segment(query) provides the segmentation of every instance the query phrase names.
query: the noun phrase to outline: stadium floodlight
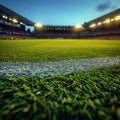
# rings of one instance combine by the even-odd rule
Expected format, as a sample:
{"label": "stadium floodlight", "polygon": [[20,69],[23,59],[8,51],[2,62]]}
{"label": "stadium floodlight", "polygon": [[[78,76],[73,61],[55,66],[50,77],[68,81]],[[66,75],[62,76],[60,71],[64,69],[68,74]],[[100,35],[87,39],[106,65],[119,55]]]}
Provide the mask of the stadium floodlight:
{"label": "stadium floodlight", "polygon": [[75,25],[75,28],[78,29],[83,28],[83,26],[81,25]]}
{"label": "stadium floodlight", "polygon": [[24,25],[24,23],[22,22],[19,23],[22,25]]}
{"label": "stadium floodlight", "polygon": [[5,16],[5,20],[6,19],[9,17]]}
{"label": "stadium floodlight", "polygon": [[105,23],[110,23],[110,19],[106,19]]}
{"label": "stadium floodlight", "polygon": [[9,18],[8,17],[4,15],[2,17],[5,19]]}
{"label": "stadium floodlight", "polygon": [[5,15],[1,16],[4,18],[5,18]]}
{"label": "stadium floodlight", "polygon": [[9,18],[10,21],[13,19]]}
{"label": "stadium floodlight", "polygon": [[120,16],[116,16],[115,18],[116,22],[118,20],[120,20]]}
{"label": "stadium floodlight", "polygon": [[44,26],[43,25],[39,23],[37,23],[33,26],[40,28]]}
{"label": "stadium floodlight", "polygon": [[21,21],[20,24],[23,24]]}
{"label": "stadium floodlight", "polygon": [[94,23],[90,25],[90,28],[92,28],[96,27],[96,24]]}
{"label": "stadium floodlight", "polygon": [[103,23],[100,22],[99,21],[97,25],[99,26]]}
{"label": "stadium floodlight", "polygon": [[73,29],[75,32],[79,32],[83,30],[84,28],[82,25],[78,24],[79,25],[75,25],[73,28]]}
{"label": "stadium floodlight", "polygon": [[19,21],[16,19],[12,19],[13,22],[16,23]]}
{"label": "stadium floodlight", "polygon": [[107,21],[103,21],[104,25],[106,22]]}
{"label": "stadium floodlight", "polygon": [[111,19],[111,21],[114,21],[114,19]]}

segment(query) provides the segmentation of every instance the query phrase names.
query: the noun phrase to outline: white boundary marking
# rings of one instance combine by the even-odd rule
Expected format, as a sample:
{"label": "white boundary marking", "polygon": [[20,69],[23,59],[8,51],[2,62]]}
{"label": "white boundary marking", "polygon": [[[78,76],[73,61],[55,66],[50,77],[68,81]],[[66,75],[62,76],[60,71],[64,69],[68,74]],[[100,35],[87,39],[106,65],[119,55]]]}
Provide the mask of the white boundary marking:
{"label": "white boundary marking", "polygon": [[65,75],[73,73],[77,73],[85,71],[89,71],[94,69],[98,69],[98,68],[110,66],[120,64],[120,57],[108,57],[106,58],[92,58],[88,59],[72,60],[62,61],[54,62],[36,63],[29,63],[25,62],[23,63],[19,63],[1,62],[0,65],[0,76],[7,77],[15,77],[32,76],[44,76],[42,77],[48,76]]}

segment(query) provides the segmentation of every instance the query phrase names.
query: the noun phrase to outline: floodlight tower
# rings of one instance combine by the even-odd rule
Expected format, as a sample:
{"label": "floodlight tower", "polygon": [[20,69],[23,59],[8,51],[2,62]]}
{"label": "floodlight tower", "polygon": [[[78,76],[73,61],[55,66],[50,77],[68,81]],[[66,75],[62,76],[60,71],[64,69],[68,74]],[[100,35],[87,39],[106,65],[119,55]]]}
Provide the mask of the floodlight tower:
{"label": "floodlight tower", "polygon": [[36,34],[40,34],[43,29],[43,25],[39,23],[35,23],[34,26],[34,30]]}
{"label": "floodlight tower", "polygon": [[83,25],[77,24],[79,25],[75,25],[73,29],[75,32],[79,32],[83,30],[84,29]]}

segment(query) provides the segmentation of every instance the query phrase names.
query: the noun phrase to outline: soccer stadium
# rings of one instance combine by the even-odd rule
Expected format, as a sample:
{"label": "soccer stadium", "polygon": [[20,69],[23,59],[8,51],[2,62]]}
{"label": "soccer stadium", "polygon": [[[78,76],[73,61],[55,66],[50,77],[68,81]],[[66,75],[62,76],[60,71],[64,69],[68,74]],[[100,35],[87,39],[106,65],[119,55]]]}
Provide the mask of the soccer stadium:
{"label": "soccer stadium", "polygon": [[[33,22],[13,11],[1,5],[0,6],[1,10],[0,17],[0,26],[1,24],[0,31],[0,38],[3,39],[16,39],[33,37],[34,38],[58,38],[79,39],[85,38],[86,39],[92,38],[95,39],[120,39],[120,9],[118,9],[112,12],[100,17],[90,21],[81,25],[67,26],[46,25],[44,25],[36,23]],[[33,26],[34,28],[34,32],[32,35],[29,30],[25,32],[25,28],[26,24],[28,26]]]}
{"label": "soccer stadium", "polygon": [[[81,24],[73,25],[49,25],[37,23],[1,4],[0,5],[0,107],[1,105],[0,114],[0,120],[72,120],[114,120],[120,120],[120,8],[106,14],[90,20]],[[32,30],[28,27],[33,27],[33,32]]]}

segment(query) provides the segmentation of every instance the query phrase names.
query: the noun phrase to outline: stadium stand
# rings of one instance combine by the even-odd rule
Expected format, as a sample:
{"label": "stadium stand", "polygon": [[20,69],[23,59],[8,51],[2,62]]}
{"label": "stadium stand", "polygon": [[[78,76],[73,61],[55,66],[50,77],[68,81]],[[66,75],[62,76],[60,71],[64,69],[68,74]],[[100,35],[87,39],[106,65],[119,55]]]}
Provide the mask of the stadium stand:
{"label": "stadium stand", "polygon": [[[56,25],[38,25],[24,17],[17,13],[11,10],[0,4],[0,39],[14,39],[41,38],[45,38],[49,39],[52,38],[56,38],[61,39],[59,38],[73,39],[71,38],[75,39],[79,38],[80,39],[120,39],[120,9],[118,9],[114,11],[100,17],[92,20],[81,25],[71,26],[72,25],[68,26],[62,25],[64,26]],[[34,33],[33,33],[26,31],[26,26],[32,26],[34,29]]]}
{"label": "stadium stand", "polygon": [[79,38],[84,39],[82,38],[89,39],[120,39],[120,9],[118,9],[114,11],[105,15],[90,21],[82,25],[81,26],[83,27],[71,26],[44,26],[44,25],[39,28],[36,27],[35,30],[35,34],[36,34],[38,38]]}
{"label": "stadium stand", "polygon": [[34,22],[31,21],[15,12],[11,10],[0,4],[0,39],[13,39],[30,38],[31,35],[25,30],[27,24],[28,27],[29,26],[34,26]]}
{"label": "stadium stand", "polygon": [[[98,38],[102,39],[100,38],[105,39],[120,39],[120,9],[118,9],[114,11],[105,15],[90,21],[84,25],[85,28],[88,33],[87,37],[89,38],[93,38],[100,39]],[[87,34],[83,35],[86,36],[86,35]]]}
{"label": "stadium stand", "polygon": [[35,28],[35,33],[36,33],[38,37],[43,38],[71,38],[72,35],[73,37],[73,26],[57,26],[53,25],[52,27],[52,25],[48,25],[48,27],[46,24],[44,27],[43,25],[41,29],[39,28]]}
{"label": "stadium stand", "polygon": [[74,26],[66,26],[52,25],[45,25],[44,27],[44,25],[40,27],[35,27],[35,34],[40,38],[67,38],[65,39],[72,38],[80,38],[81,36],[81,30],[84,30],[80,27]]}

